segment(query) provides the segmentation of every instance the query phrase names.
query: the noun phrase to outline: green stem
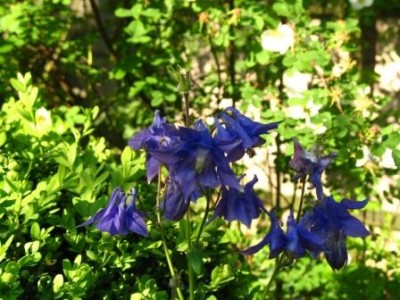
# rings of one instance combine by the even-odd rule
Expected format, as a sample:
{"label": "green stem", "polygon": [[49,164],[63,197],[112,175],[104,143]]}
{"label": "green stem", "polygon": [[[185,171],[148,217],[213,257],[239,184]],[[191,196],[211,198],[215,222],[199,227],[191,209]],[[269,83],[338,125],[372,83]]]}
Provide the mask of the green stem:
{"label": "green stem", "polygon": [[189,92],[185,92],[183,93],[185,112],[185,126],[188,127],[190,126],[190,121],[189,104]]}
{"label": "green stem", "polygon": [[267,296],[270,291],[271,285],[274,280],[282,267],[283,255],[281,255],[276,258],[275,265],[273,272],[263,293],[261,299],[267,299]]}
{"label": "green stem", "polygon": [[177,278],[169,251],[166,240],[165,235],[164,229],[161,220],[160,202],[161,194],[161,166],[159,169],[158,176],[158,180],[157,195],[156,199],[157,209],[157,219],[160,230],[161,237],[163,248],[167,262],[168,268],[174,284],[178,297],[180,300],[184,300],[183,294],[179,286],[179,280],[177,280]]}
{"label": "green stem", "polygon": [[200,226],[199,231],[196,238],[194,246],[197,247],[199,243],[201,235],[204,229],[209,212],[210,206],[210,193],[209,189],[207,189],[206,196],[206,206],[205,211],[202,222]]}
{"label": "green stem", "polygon": [[194,300],[194,284],[195,286],[194,278],[194,274],[193,269],[191,265],[190,259],[190,255],[192,251],[191,233],[190,222],[190,209],[189,209],[186,215],[187,220],[186,225],[186,230],[188,246],[187,260],[188,268],[189,291],[189,298],[190,300]]}
{"label": "green stem", "polygon": [[302,209],[304,200],[305,189],[306,181],[306,176],[303,176],[301,179],[302,186],[300,202],[298,211],[296,220],[299,221],[299,220],[301,216]]}

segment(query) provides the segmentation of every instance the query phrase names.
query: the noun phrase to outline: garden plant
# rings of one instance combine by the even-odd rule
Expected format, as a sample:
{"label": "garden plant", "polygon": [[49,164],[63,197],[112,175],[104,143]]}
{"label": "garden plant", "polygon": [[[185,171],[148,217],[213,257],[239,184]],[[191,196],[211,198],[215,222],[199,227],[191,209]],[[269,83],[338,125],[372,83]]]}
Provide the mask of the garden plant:
{"label": "garden plant", "polygon": [[0,253],[0,299],[400,299],[399,223],[400,179],[399,173],[400,157],[399,105],[400,71],[393,71],[400,62],[398,1],[231,0],[161,1],[0,0]]}

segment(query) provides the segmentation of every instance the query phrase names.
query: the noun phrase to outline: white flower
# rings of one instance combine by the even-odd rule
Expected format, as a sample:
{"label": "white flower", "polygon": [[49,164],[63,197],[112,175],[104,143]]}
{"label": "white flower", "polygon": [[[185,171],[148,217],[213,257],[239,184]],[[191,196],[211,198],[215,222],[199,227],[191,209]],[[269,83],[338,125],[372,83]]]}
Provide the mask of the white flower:
{"label": "white flower", "polygon": [[391,92],[396,92],[400,91],[400,57],[395,51],[391,51],[387,54],[383,55],[380,59],[381,61],[376,65],[375,70],[380,76],[379,83],[381,89]]}
{"label": "white flower", "polygon": [[46,133],[50,130],[52,126],[51,113],[46,108],[42,107],[35,112],[35,127],[40,136]]}
{"label": "white flower", "polygon": [[285,71],[283,75],[283,86],[284,84],[286,94],[290,97],[298,97],[302,95],[302,93],[308,90],[308,85],[311,81],[311,79],[312,75],[307,73],[302,73],[296,70],[297,71]]}
{"label": "white flower", "polygon": [[294,119],[309,119],[314,116],[318,114],[320,109],[321,109],[323,105],[314,103],[312,99],[311,99],[304,105],[291,105],[284,109],[286,115],[291,118]]}
{"label": "white flower", "polygon": [[381,158],[379,165],[381,168],[392,169],[396,169],[396,164],[393,158],[393,153],[392,149],[386,149],[384,153]]}
{"label": "white flower", "polygon": [[384,153],[380,158],[378,157],[374,157],[370,150],[367,146],[364,145],[362,149],[363,153],[363,157],[361,159],[357,159],[356,163],[356,167],[359,167],[366,166],[370,163],[374,164],[376,168],[381,167],[379,168],[390,169],[396,169],[396,165],[393,158],[393,153],[392,149],[386,149]]}
{"label": "white flower", "polygon": [[373,5],[374,1],[375,0],[349,0],[350,5],[356,10],[360,10],[366,7],[369,7]]}
{"label": "white flower", "polygon": [[286,53],[290,47],[294,44],[294,33],[292,29],[289,25],[283,24],[279,24],[278,29],[269,29],[263,32],[261,38],[262,49],[273,52],[278,52],[282,54]]}

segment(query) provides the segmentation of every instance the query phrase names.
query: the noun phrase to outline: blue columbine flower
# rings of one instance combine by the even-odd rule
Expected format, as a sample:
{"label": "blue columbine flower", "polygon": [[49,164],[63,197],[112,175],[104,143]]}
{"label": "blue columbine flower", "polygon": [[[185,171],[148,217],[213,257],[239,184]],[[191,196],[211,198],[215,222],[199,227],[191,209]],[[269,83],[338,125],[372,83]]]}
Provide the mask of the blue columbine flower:
{"label": "blue columbine flower", "polygon": [[172,173],[167,181],[167,186],[168,186],[165,198],[162,204],[163,215],[165,219],[175,221],[180,220],[184,215],[188,209],[191,201],[195,200],[200,196],[200,192],[196,191],[190,196],[186,198],[183,193],[182,188],[179,184],[174,177]]}
{"label": "blue columbine flower", "polygon": [[294,178],[296,180],[309,174],[311,182],[316,189],[317,197],[320,201],[323,197],[323,190],[322,186],[321,177],[323,172],[336,156],[336,153],[331,153],[327,156],[319,157],[318,154],[313,151],[308,152],[304,150],[304,149],[296,139],[294,139],[294,155],[291,161],[289,162],[289,166],[296,171]]}
{"label": "blue columbine flower", "polygon": [[253,254],[257,252],[266,245],[269,245],[270,249],[270,253],[269,258],[274,258],[284,251],[289,258],[296,259],[304,256],[309,251],[314,255],[323,250],[324,238],[313,232],[308,228],[306,219],[301,219],[298,223],[294,218],[293,211],[291,211],[287,221],[287,230],[285,234],[282,229],[279,222],[273,212],[270,215],[271,223],[271,227],[269,232],[260,243],[242,252],[243,254],[248,255]]}
{"label": "blue columbine flower", "polygon": [[133,232],[146,237],[148,234],[146,226],[142,215],[136,208],[135,202],[136,200],[136,194],[134,189],[132,189],[131,197],[132,197],[131,201],[127,207],[126,204],[126,198],[122,189],[116,188],[112,194],[109,202],[106,207],[102,209],[88,220],[77,227],[93,224],[100,230],[105,231],[113,235],[120,234],[125,235],[129,232]]}
{"label": "blue columbine flower", "polygon": [[221,150],[223,150],[227,155],[227,159],[232,162],[240,159],[245,155],[245,150],[242,145],[242,141],[236,131],[226,129],[218,120],[218,118],[215,114],[214,119],[214,125],[216,129],[216,133],[214,137],[215,142]]}
{"label": "blue columbine flower", "polygon": [[268,245],[270,249],[269,259],[277,257],[284,249],[286,243],[286,239],[285,234],[281,227],[280,222],[277,218],[274,210],[268,214],[270,218],[271,224],[270,229],[268,233],[261,241],[261,242],[241,252],[242,254],[247,255],[251,255],[261,250],[264,246]]}
{"label": "blue columbine flower", "polygon": [[181,141],[180,146],[176,149],[165,149],[149,150],[151,155],[160,161],[169,165],[169,169],[175,180],[181,188],[183,194],[186,199],[191,198],[198,191],[202,191],[207,188],[215,188],[221,185],[227,186],[241,190],[239,182],[231,168],[223,152],[215,143],[208,129],[201,120],[194,124],[194,129],[191,128],[181,127],[177,130]]}
{"label": "blue columbine flower", "polygon": [[317,234],[311,231],[308,225],[308,215],[304,215],[297,223],[295,219],[294,220],[293,211],[291,211],[287,221],[287,227],[285,251],[290,258],[295,259],[302,257],[306,254],[306,250],[310,251],[314,256],[323,250],[323,246],[325,239]]}
{"label": "blue columbine flower", "polygon": [[254,178],[244,186],[244,191],[240,191],[236,189],[232,188],[226,189],[228,188],[222,188],[222,195],[221,199],[215,209],[214,215],[212,219],[218,216],[223,217],[228,221],[238,220],[244,224],[248,227],[250,227],[252,220],[259,217],[261,211],[266,211],[260,199],[256,195],[254,191],[254,185],[258,180],[255,175]]}
{"label": "blue columbine flower", "polygon": [[[158,110],[155,110],[154,116],[152,125],[148,128],[141,131],[136,134],[129,140],[128,144],[135,150],[142,149],[150,150],[151,149],[175,149],[180,143],[177,129],[171,125],[166,123],[166,118],[161,118]],[[146,164],[146,170],[148,182],[150,182],[158,173],[160,165],[160,161],[155,158],[147,151]]]}
{"label": "blue columbine flower", "polygon": [[324,248],[324,252],[328,262],[331,267],[336,270],[341,268],[347,263],[347,255],[346,240],[347,236],[354,237],[363,237],[368,236],[369,232],[362,223],[348,212],[349,209],[360,209],[366,206],[369,200],[359,201],[353,201],[345,199],[338,203],[330,196],[324,198],[315,205],[311,219],[312,225],[312,231],[325,238]]}
{"label": "blue columbine flower", "polygon": [[235,161],[241,158],[246,152],[255,147],[262,145],[265,141],[261,136],[262,134],[266,134],[270,132],[270,130],[277,128],[280,122],[265,124],[255,122],[241,114],[235,107],[230,107],[220,114],[223,126],[218,121],[215,117],[215,124],[217,131],[215,138],[217,145],[227,153],[227,156],[230,161]]}

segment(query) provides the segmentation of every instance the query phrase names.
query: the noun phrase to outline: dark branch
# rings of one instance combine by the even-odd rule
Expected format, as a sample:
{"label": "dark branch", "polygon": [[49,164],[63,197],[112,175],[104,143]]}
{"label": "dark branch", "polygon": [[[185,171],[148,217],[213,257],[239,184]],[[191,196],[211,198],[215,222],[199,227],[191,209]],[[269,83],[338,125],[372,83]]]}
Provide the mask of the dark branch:
{"label": "dark branch", "polygon": [[101,35],[104,42],[107,48],[111,54],[114,58],[117,58],[117,54],[114,49],[111,40],[108,35],[103,23],[99,9],[97,5],[96,0],[89,0],[94,16],[96,23]]}

